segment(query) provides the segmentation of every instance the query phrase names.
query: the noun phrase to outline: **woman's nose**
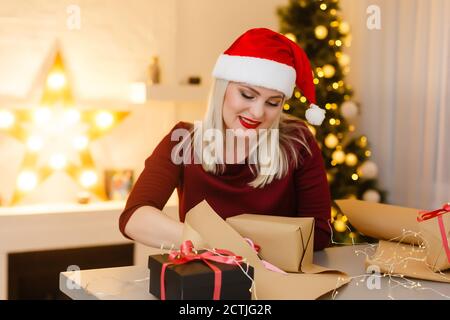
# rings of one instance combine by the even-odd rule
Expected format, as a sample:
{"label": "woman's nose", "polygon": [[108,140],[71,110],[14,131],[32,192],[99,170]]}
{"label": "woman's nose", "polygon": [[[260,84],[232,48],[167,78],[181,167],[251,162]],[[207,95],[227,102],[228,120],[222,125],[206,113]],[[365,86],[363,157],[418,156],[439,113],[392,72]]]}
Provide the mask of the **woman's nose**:
{"label": "woman's nose", "polygon": [[256,102],[252,104],[249,110],[250,114],[251,117],[252,115],[253,120],[262,121],[262,120],[264,113],[264,107],[263,103],[257,102]]}

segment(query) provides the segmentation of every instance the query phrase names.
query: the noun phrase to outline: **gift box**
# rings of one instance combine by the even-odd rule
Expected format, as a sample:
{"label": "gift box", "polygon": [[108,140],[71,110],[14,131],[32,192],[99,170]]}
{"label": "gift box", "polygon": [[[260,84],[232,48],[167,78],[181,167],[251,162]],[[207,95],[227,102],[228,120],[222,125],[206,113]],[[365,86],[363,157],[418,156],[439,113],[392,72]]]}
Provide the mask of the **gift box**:
{"label": "gift box", "polygon": [[427,253],[426,260],[429,267],[435,272],[443,271],[450,268],[450,245],[449,241],[450,235],[450,204],[446,204],[440,209],[429,212],[423,211],[419,212],[418,220],[421,231],[421,233]]}
{"label": "gift box", "polygon": [[393,275],[401,275],[412,278],[444,282],[450,282],[450,273],[447,254],[450,250],[448,241],[450,228],[450,221],[449,216],[450,206],[445,206],[441,209],[429,212],[424,212],[418,209],[383,204],[351,199],[335,200],[342,211],[347,217],[350,224],[363,234],[380,240],[374,254],[366,257],[366,266],[378,266],[381,273]]}
{"label": "gift box", "polygon": [[[161,299],[162,297],[162,289],[161,282],[164,281],[165,299],[170,300],[212,300],[217,289],[216,278],[215,272],[208,264],[212,265],[220,270],[220,291],[218,298],[222,300],[251,300],[251,294],[252,280],[254,276],[254,269],[243,262],[240,266],[236,264],[228,264],[211,261],[194,260],[181,264],[171,264],[168,254],[149,256],[148,265],[150,272],[150,293]],[[169,263],[164,272],[164,280],[162,278],[163,264]],[[197,253],[200,254],[206,252],[202,250]]]}
{"label": "gift box", "polygon": [[316,273],[310,267],[313,261],[314,233],[314,218],[310,217],[292,217],[274,216],[251,214],[244,214],[228,218],[225,220],[230,225],[243,237],[248,238],[260,247],[259,256],[277,267],[287,272],[309,272]]}

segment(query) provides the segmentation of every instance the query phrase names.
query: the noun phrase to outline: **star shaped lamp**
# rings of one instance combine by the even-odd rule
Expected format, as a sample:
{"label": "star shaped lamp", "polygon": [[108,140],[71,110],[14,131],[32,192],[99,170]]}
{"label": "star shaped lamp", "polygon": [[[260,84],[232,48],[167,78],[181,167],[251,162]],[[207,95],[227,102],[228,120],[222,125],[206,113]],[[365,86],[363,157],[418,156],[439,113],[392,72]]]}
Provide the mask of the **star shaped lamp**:
{"label": "star shaped lamp", "polygon": [[106,199],[104,185],[100,180],[93,160],[91,155],[89,146],[92,141],[106,134],[126,117],[129,112],[99,109],[80,110],[75,105],[66,70],[60,52],[56,51],[55,57],[40,86],[42,91],[38,105],[23,109],[10,109],[0,108],[0,132],[4,132],[22,142],[25,148],[25,153],[16,182],[11,204],[17,204],[24,196],[33,191],[53,173],[59,171],[63,171],[71,177],[80,185],[82,189],[90,192],[102,200]]}

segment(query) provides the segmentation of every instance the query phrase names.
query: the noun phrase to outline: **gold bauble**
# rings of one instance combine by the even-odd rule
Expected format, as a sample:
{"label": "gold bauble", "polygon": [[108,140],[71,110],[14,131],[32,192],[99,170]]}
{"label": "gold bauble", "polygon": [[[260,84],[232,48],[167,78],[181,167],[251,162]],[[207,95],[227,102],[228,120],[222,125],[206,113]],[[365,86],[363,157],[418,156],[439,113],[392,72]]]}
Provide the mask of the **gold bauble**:
{"label": "gold bauble", "polygon": [[315,28],[315,35],[317,39],[321,40],[326,38],[328,34],[328,30],[325,26],[321,25],[320,25]]}
{"label": "gold bauble", "polygon": [[333,134],[331,133],[327,135],[325,139],[325,144],[328,148],[332,149],[336,147],[339,142],[338,138]]}
{"label": "gold bauble", "polygon": [[338,164],[340,164],[344,162],[345,160],[345,153],[341,150],[337,150],[332,153],[332,159]]}
{"label": "gold bauble", "polygon": [[346,165],[351,166],[355,166],[357,164],[358,160],[357,156],[353,153],[348,153],[345,158],[345,161]]}
{"label": "gold bauble", "polygon": [[339,64],[344,67],[349,65],[350,63],[350,59],[349,55],[348,55],[344,53],[343,55],[342,53],[338,59]]}
{"label": "gold bauble", "polygon": [[334,76],[335,72],[335,69],[333,65],[327,64],[322,67],[322,69],[323,73],[326,78],[330,78]]}
{"label": "gold bauble", "polygon": [[341,22],[339,26],[339,31],[343,34],[347,34],[350,30],[350,26],[347,22],[343,21],[345,22]]}
{"label": "gold bauble", "polygon": [[295,42],[297,42],[296,36],[292,33],[288,33],[284,35],[286,36],[284,37],[286,37],[292,41]]}

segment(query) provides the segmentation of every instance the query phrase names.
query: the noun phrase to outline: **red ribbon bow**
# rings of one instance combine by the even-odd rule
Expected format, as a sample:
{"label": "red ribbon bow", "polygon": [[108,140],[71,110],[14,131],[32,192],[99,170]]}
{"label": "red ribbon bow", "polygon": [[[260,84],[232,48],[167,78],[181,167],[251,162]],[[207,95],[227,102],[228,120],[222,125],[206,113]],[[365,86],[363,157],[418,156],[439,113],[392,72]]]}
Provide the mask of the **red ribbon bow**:
{"label": "red ribbon bow", "polygon": [[213,300],[219,300],[220,297],[222,278],[221,270],[209,261],[232,265],[233,264],[238,264],[244,261],[241,256],[236,256],[233,252],[223,249],[216,249],[212,252],[208,251],[199,254],[194,250],[193,241],[187,240],[182,243],[179,251],[171,251],[169,255],[169,259],[171,262],[164,263],[162,267],[160,280],[161,282],[161,300],[166,300],[165,291],[165,274],[166,268],[170,265],[180,265],[197,260],[201,260],[209,266],[213,270],[215,275]]}

